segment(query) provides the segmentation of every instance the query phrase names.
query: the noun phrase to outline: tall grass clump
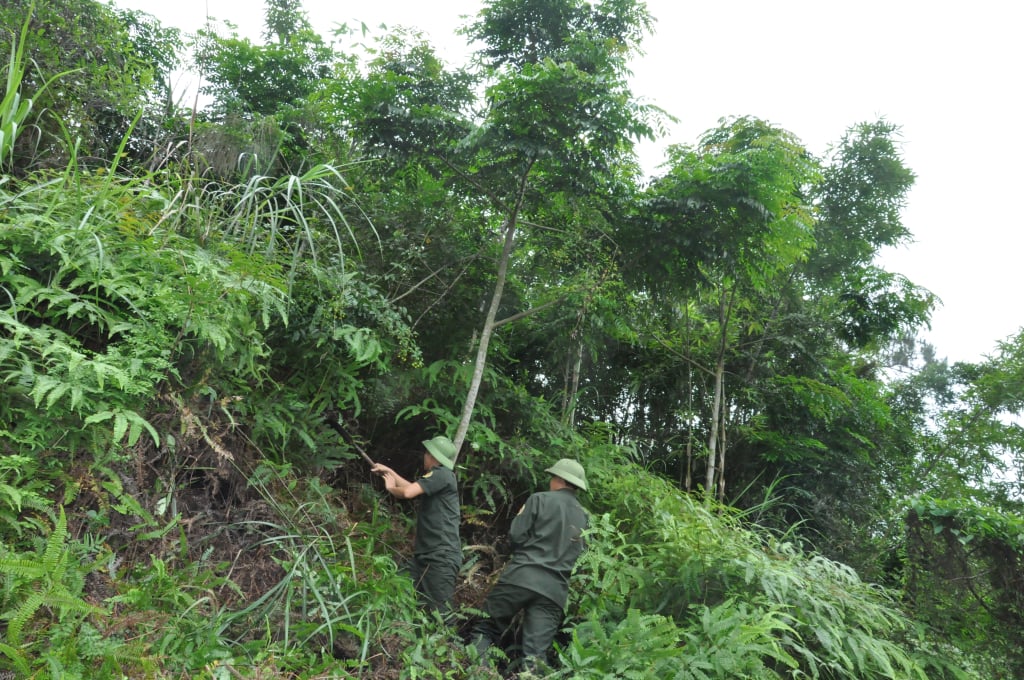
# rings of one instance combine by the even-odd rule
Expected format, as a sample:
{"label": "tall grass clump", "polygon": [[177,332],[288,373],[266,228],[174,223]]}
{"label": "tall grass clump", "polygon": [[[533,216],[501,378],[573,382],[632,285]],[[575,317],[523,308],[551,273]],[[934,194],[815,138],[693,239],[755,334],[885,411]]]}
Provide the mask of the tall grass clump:
{"label": "tall grass clump", "polygon": [[298,478],[291,466],[265,462],[251,474],[250,481],[267,510],[262,518],[242,521],[238,526],[256,538],[250,550],[267,554],[278,567],[277,576],[260,595],[225,615],[225,633],[231,636],[236,663],[256,664],[269,649],[277,656],[282,670],[305,671],[315,668],[325,672],[346,668],[356,673],[369,671],[392,655],[399,656],[421,629],[432,627],[431,618],[419,609],[411,580],[399,571],[389,544],[403,539],[372,493],[352,495],[348,499],[313,478]]}
{"label": "tall grass clump", "polygon": [[[18,36],[11,36],[10,50],[3,97],[0,101],[0,170],[13,163],[13,155],[16,142],[29,122],[33,107],[33,98],[24,94],[21,89],[27,63],[26,46],[32,14],[35,6],[33,1],[27,8],[25,21]],[[33,94],[37,97],[56,80],[68,72],[53,75]]]}

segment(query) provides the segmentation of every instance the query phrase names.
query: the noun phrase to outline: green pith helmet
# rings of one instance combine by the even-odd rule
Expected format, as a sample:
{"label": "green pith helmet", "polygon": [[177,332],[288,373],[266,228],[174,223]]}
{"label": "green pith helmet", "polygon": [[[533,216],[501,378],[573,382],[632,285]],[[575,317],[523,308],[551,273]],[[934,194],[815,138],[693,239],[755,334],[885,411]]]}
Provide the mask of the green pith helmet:
{"label": "green pith helmet", "polygon": [[561,478],[567,482],[585,491],[588,489],[584,469],[581,464],[574,460],[570,459],[562,459],[544,471]]}
{"label": "green pith helmet", "polygon": [[422,442],[427,451],[444,467],[450,470],[454,469],[454,460],[456,451],[454,443],[446,436],[440,435]]}

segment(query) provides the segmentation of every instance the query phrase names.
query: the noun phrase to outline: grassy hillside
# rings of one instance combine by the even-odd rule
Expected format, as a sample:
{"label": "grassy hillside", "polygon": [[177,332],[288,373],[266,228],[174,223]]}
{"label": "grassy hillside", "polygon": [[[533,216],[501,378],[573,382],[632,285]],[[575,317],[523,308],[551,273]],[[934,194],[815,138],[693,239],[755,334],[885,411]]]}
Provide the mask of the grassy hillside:
{"label": "grassy hillside", "polygon": [[[423,426],[444,426],[428,408],[409,409],[391,432],[371,431],[364,409],[375,402],[374,377],[401,370],[430,384],[437,376],[418,366],[412,336],[341,251],[310,257],[310,246],[338,240],[330,221],[296,222],[303,205],[279,201],[289,183],[230,190],[187,177],[130,177],[71,169],[0,185],[0,292],[0,479],[1,667],[24,677],[462,678],[488,676],[464,643],[483,598],[507,555],[506,524],[524,497],[542,483],[540,470],[564,454],[581,459],[593,486],[583,500],[594,518],[588,549],[574,580],[566,626],[553,654],[551,678],[986,678],[955,650],[932,642],[926,624],[907,619],[893,593],[859,579],[852,569],[803,550],[795,539],[758,527],[755,516],[696,499],[639,465],[598,426],[575,431],[544,417],[545,403],[521,396],[522,416],[551,434],[543,443],[497,437],[484,410],[477,441],[490,437],[495,445],[471,450],[461,468],[466,563],[458,585],[458,621],[450,628],[422,613],[400,565],[411,544],[409,509],[388,499],[351,446],[357,439],[375,456],[413,475]],[[304,184],[306,197],[330,191],[338,175],[326,167],[291,182]],[[324,423],[325,416],[340,418],[348,440]]]}

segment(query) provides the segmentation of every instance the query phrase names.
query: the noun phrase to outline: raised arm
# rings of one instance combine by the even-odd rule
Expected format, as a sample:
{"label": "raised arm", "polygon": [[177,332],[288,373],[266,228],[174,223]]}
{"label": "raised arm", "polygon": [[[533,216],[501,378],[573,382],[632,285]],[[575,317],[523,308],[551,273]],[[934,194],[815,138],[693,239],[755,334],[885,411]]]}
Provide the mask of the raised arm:
{"label": "raised arm", "polygon": [[392,496],[402,499],[410,499],[421,495],[424,491],[418,482],[411,482],[403,477],[387,466],[378,463],[371,468],[372,472],[383,477],[385,488]]}

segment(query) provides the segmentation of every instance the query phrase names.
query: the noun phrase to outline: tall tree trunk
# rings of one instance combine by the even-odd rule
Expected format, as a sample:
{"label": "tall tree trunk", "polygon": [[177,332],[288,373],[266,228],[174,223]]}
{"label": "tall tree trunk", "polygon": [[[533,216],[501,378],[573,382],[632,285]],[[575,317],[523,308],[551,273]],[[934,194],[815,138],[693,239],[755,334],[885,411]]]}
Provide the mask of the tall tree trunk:
{"label": "tall tree trunk", "polygon": [[574,426],[578,391],[581,375],[582,359],[584,350],[581,326],[585,312],[581,310],[577,315],[577,326],[570,335],[570,345],[567,354],[563,393],[562,414],[562,421],[570,427]]}
{"label": "tall tree trunk", "polygon": [[[713,401],[711,413],[712,417],[708,435],[708,458],[704,491],[706,500],[710,501],[716,497],[715,481],[716,473],[722,477],[722,472],[718,467],[718,455],[724,418],[723,412],[725,368],[728,343],[728,326],[731,315],[732,293],[723,288],[720,295],[719,316],[719,343],[714,374]],[[721,462],[724,466],[724,450]]]}
{"label": "tall tree trunk", "polygon": [[472,377],[458,428],[454,439],[455,453],[453,463],[458,459],[471,421],[486,364],[489,343],[494,331],[497,313],[500,305],[516,234],[518,217],[533,164],[532,160],[523,172],[515,203],[507,215],[504,227],[504,240],[502,252],[499,260],[494,291],[482,329]]}
{"label": "tall tree trunk", "polygon": [[724,503],[725,495],[725,460],[727,448],[728,414],[728,401],[724,392],[724,384],[723,384],[721,404],[721,412],[719,424],[720,436],[717,471],[718,479],[717,498],[720,503]]}
{"label": "tall tree trunk", "polygon": [[685,467],[685,473],[684,490],[689,493],[692,489],[692,475],[693,453],[693,448],[692,425],[690,431],[687,437],[686,448]]}
{"label": "tall tree trunk", "polygon": [[566,365],[562,403],[562,421],[569,427],[573,427],[575,420],[575,414],[581,371],[583,347],[582,342],[578,340],[569,349],[570,353],[566,361]]}
{"label": "tall tree trunk", "polygon": [[[692,491],[693,477],[693,448],[695,424],[693,401],[695,388],[693,375],[694,368],[692,363],[688,363],[686,388],[687,392],[687,429],[684,490],[688,493]],[[685,321],[684,330],[685,346],[689,347],[691,340],[691,322],[689,305],[685,305]]]}
{"label": "tall tree trunk", "polygon": [[704,490],[706,499],[710,501],[715,495],[715,489],[714,485],[716,474],[717,453],[719,438],[719,424],[721,405],[723,395],[725,359],[723,342],[723,347],[719,352],[714,377],[712,416],[708,437],[708,454]]}

